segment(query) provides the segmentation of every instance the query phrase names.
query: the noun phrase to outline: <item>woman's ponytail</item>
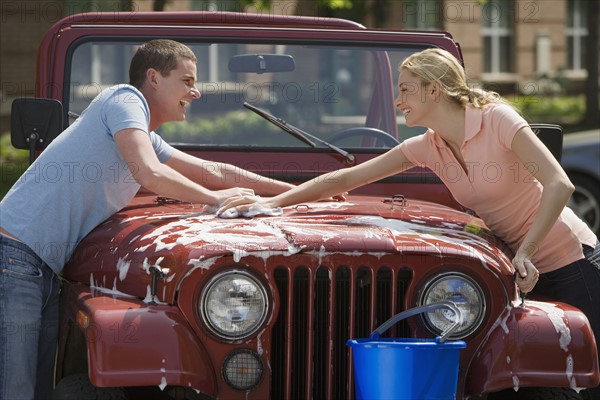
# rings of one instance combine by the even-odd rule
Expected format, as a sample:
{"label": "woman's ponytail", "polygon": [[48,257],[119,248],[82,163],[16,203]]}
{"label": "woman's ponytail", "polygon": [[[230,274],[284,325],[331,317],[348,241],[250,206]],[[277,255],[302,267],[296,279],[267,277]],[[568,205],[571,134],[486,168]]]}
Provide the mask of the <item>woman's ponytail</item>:
{"label": "woman's ponytail", "polygon": [[465,107],[469,104],[477,108],[481,108],[486,105],[492,103],[507,103],[498,93],[477,88],[469,87],[463,68],[452,54],[442,49],[432,48],[411,55],[404,60],[400,65],[400,69],[405,69],[421,79],[422,86],[425,86],[433,82],[437,82],[441,87],[445,96],[451,100]]}

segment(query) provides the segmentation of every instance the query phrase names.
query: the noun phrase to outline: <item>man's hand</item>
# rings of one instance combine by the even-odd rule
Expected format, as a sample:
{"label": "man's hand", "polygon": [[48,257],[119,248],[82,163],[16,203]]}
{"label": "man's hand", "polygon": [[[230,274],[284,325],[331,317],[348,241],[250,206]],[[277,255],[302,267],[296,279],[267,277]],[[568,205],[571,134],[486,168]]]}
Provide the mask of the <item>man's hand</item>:
{"label": "man's hand", "polygon": [[335,201],[342,202],[346,201],[348,194],[349,193],[345,192],[334,196],[332,196],[331,200]]}
{"label": "man's hand", "polygon": [[535,286],[539,278],[539,272],[533,264],[530,259],[521,255],[518,252],[512,261],[512,263],[515,268],[517,272],[516,277],[516,282],[519,288],[522,292],[527,293],[531,291]]}

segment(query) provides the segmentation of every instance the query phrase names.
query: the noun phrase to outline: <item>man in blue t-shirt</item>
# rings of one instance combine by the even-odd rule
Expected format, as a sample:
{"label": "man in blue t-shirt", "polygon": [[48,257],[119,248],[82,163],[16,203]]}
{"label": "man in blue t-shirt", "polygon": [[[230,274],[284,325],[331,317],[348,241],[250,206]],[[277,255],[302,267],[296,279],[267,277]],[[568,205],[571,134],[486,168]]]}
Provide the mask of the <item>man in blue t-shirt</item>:
{"label": "man in blue t-shirt", "polygon": [[253,194],[275,195],[291,188],[290,184],[265,178],[230,165],[198,159],[172,147],[153,132],[163,123],[184,120],[187,106],[201,95],[196,86],[196,56],[186,45],[170,40],[153,40],[142,45],[133,57],[130,67],[130,85],[117,85],[102,91],[76,121],[52,142],[27,170],[0,203],[0,399],[46,399],[51,392],[56,340],[58,332],[58,275],[81,239],[99,224],[128,204],[141,186],[159,195],[186,201],[215,205],[230,196]]}

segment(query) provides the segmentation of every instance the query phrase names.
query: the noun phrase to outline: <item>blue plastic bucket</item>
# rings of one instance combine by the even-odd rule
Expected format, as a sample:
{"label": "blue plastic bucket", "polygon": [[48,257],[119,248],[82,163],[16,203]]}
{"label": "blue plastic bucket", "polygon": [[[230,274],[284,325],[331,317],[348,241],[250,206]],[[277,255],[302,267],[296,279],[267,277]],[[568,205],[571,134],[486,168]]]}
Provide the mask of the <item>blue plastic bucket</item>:
{"label": "blue plastic bucket", "polygon": [[[352,348],[355,376],[356,399],[361,400],[454,400],[456,395],[459,367],[459,353],[467,344],[463,341],[446,341],[445,336],[449,335],[461,321],[460,312],[454,304],[448,307],[447,301],[405,311],[393,317],[372,333],[369,339],[351,339],[346,343]],[[428,312],[442,308],[450,308],[456,315],[455,323],[440,337],[432,339],[408,338],[378,338],[381,333],[400,320],[412,315],[423,312]]]}

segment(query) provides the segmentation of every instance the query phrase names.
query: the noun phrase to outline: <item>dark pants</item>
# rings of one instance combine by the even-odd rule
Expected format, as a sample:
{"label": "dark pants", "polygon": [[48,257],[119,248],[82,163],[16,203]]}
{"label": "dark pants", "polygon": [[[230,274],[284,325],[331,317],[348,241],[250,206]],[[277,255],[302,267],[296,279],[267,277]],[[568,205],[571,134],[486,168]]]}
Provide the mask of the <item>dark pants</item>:
{"label": "dark pants", "polygon": [[[544,296],[554,300],[566,303],[579,308],[587,317],[594,332],[597,347],[600,348],[600,241],[593,250],[590,246],[583,246],[585,258],[572,263],[555,271],[541,274],[532,294]],[[580,392],[585,399],[600,400],[600,385],[599,387]]]}

